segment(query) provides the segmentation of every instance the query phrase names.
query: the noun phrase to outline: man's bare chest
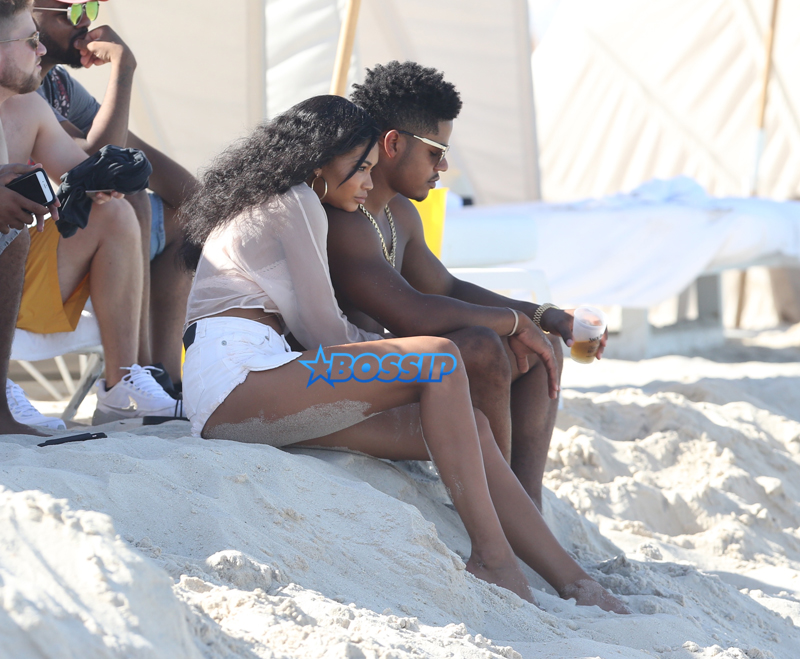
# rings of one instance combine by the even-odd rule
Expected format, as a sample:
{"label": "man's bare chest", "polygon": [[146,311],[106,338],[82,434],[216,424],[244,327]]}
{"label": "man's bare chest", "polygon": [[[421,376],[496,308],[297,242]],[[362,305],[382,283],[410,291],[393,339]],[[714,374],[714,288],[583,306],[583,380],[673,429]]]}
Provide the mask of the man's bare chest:
{"label": "man's bare chest", "polygon": [[8,111],[0,106],[0,115],[5,135],[9,162],[16,163],[27,163],[31,156],[36,138],[36,126],[34,122],[27,121],[15,111]]}
{"label": "man's bare chest", "polygon": [[391,255],[393,251],[395,255],[394,262],[394,268],[400,273],[402,269],[403,259],[408,242],[411,234],[402,217],[398,218],[393,215],[391,223],[384,211],[377,216],[373,216],[375,223],[372,230],[379,236],[380,247],[385,259],[387,254]]}

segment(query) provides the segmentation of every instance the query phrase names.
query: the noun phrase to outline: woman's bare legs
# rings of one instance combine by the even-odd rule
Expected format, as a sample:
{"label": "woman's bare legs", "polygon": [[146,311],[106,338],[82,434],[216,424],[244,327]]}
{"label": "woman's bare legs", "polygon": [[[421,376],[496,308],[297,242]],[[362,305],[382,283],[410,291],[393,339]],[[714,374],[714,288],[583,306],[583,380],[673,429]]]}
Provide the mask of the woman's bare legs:
{"label": "woman's bare legs", "polygon": [[[322,380],[308,386],[311,372],[297,360],[271,371],[251,372],[244,383],[238,386],[210,417],[203,431],[203,437],[266,442],[279,435],[285,438],[296,433],[299,442],[315,436],[321,438],[358,423],[373,414],[417,402],[425,441],[417,443],[410,456],[419,459],[433,459],[471,540],[473,553],[467,566],[482,578],[509,589],[531,602],[531,591],[503,531],[488,488],[476,423],[470,398],[467,377],[457,349],[449,340],[436,337],[416,337],[334,347],[324,351],[327,358],[332,352],[352,354],[372,353],[380,357],[389,353],[449,353],[455,355],[458,367],[439,382],[337,382],[334,388]],[[378,457],[396,457],[394,450],[385,451],[380,436],[376,437],[360,450]],[[323,438],[305,443],[323,445]],[[314,359],[314,354],[306,353],[303,358]]]}
{"label": "woman's bare legs", "polygon": [[575,598],[579,605],[597,605],[605,610],[620,613],[630,613],[626,606],[594,581],[566,551],[551,532],[538,509],[506,461],[493,437],[486,417],[476,411],[476,419],[479,429],[485,469],[492,498],[507,539],[518,556],[549,583],[565,599]]}
{"label": "woman's bare legs", "polygon": [[[589,576],[564,549],[549,529],[539,511],[505,460],[492,434],[488,419],[476,408],[475,415],[489,491],[506,537],[517,556],[544,578],[565,599],[575,598],[579,605],[597,605],[608,611],[627,613],[626,607]],[[405,406],[375,416],[357,425],[320,439],[303,442],[303,445],[347,448],[374,455],[376,444],[387,454],[379,456],[396,460],[427,459],[425,445],[419,421],[418,406]],[[467,567],[470,572],[483,579],[497,583],[482,572],[478,556],[473,552]]]}
{"label": "woman's bare legs", "polygon": [[625,607],[586,574],[552,535],[540,513],[501,454],[485,415],[472,408],[460,355],[454,345],[445,339],[421,337],[331,348],[325,352],[371,353],[450,352],[459,360],[459,369],[438,383],[362,383],[352,380],[332,387],[321,381],[307,387],[310,371],[296,361],[273,371],[253,372],[211,416],[202,435],[245,441],[267,441],[272,423],[276,433],[294,432],[295,424],[285,422],[294,418],[298,424],[318,423],[319,438],[297,442],[297,445],[349,448],[384,459],[433,459],[472,541],[472,552],[466,568],[478,577],[509,589],[532,601],[530,590],[511,550],[549,582],[564,599],[574,597],[579,604],[600,606],[608,611],[625,612]]}

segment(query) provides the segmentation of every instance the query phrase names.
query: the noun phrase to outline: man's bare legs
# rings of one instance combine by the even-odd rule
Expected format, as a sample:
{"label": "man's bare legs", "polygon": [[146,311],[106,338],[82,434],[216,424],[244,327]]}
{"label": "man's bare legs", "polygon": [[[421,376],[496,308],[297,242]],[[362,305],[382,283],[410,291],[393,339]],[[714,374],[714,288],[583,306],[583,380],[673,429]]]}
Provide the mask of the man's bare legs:
{"label": "man's bare legs", "polygon": [[[538,508],[542,507],[542,481],[552,434],[556,420],[558,400],[550,399],[546,372],[540,360],[533,355],[529,357],[529,371],[523,374],[517,369],[516,360],[507,343],[494,332],[482,327],[471,327],[446,335],[459,347],[468,373],[473,405],[486,415],[499,449]],[[563,352],[558,344],[559,337],[548,335],[553,345],[560,376],[563,365]]]}
{"label": "man's bare legs", "polygon": [[152,284],[150,295],[150,343],[153,362],[162,363],[175,383],[181,380],[181,346],[182,330],[191,282],[191,276],[183,271],[176,258],[182,239],[178,222],[180,206],[196,191],[198,183],[195,177],[186,169],[154,147],[147,144],[129,132],[127,146],[142,149],[153,166],[153,173],[150,178],[150,189],[160,197],[164,204],[166,243],[165,251],[152,261],[150,276]]}
{"label": "man's bare legs", "polygon": [[152,223],[152,209],[148,191],[142,191],[126,198],[132,205],[139,223],[142,249],[143,277],[142,300],[137,363],[144,365],[159,363],[163,365],[174,382],[179,382],[181,378],[181,348],[182,330],[192,278],[180,265],[177,255],[181,238],[176,209],[164,203],[165,249],[150,262],[150,247]]}
{"label": "man's bare legs", "polygon": [[[346,352],[354,355],[420,352],[453,353],[460,365],[440,382],[342,382],[333,387],[321,382],[308,386],[310,371],[296,361],[271,371],[251,372],[244,383],[238,386],[208,420],[202,436],[251,441],[267,440],[273,432],[304,425],[304,431],[321,435],[296,445],[351,448],[381,458],[426,460],[432,457],[470,537],[473,551],[466,567],[476,576],[510,589],[531,602],[532,595],[511,548],[561,592],[575,591],[579,603],[597,603],[609,610],[622,610],[623,606],[594,583],[558,543],[501,455],[484,416],[473,411],[465,372],[457,348],[444,338],[417,337],[335,347],[324,352]],[[607,599],[589,602],[580,588],[581,583],[595,584]],[[358,424],[355,417],[367,418]]]}
{"label": "man's bare legs", "polygon": [[27,230],[22,230],[0,255],[0,327],[0,434],[24,434],[45,436],[33,428],[15,421],[9,409],[6,397],[6,382],[11,351],[22,293],[25,267],[30,238]]}
{"label": "man's bare legs", "polygon": [[512,364],[516,363],[514,358],[509,359],[506,353],[507,345],[492,329],[476,326],[455,331],[446,335],[458,347],[464,361],[470,383],[470,390],[473,406],[481,410],[489,420],[493,434],[503,456],[510,464],[512,456],[512,428],[510,407],[512,376]]}
{"label": "man's bare legs", "polygon": [[77,287],[86,274],[90,273],[90,293],[99,327],[105,355],[107,388],[117,384],[125,374],[121,369],[137,363],[137,354],[143,274],[140,231],[136,217],[130,204],[123,200],[114,199],[101,205],[94,203],[87,227],[68,239],[60,238],[58,248],[58,269],[62,300],[66,300]]}
{"label": "man's bare legs", "polygon": [[143,190],[137,193],[126,196],[126,200],[131,204],[139,224],[142,265],[142,292],[139,325],[139,333],[136,364],[144,365],[153,365],[151,335],[149,330],[150,324],[151,273],[150,264],[150,249],[152,218],[152,209],[147,191]]}
{"label": "man's bare legs", "polygon": [[152,361],[146,363],[162,363],[175,384],[181,380],[181,358],[182,336],[187,304],[193,278],[180,264],[178,257],[182,234],[178,222],[178,210],[164,203],[164,216],[166,239],[166,246],[163,252],[154,258],[150,265],[151,292],[150,297],[150,334]]}
{"label": "man's bare legs", "polygon": [[[541,512],[542,508],[542,483],[550,444],[557,417],[559,399],[549,399],[547,375],[541,361],[534,357],[529,359],[529,371],[522,375],[514,368],[514,380],[511,387],[512,457],[510,465],[523,487],[531,497]],[[564,360],[560,337],[553,335],[547,335],[553,345],[560,381]],[[514,364],[513,355],[509,352],[509,361]]]}
{"label": "man's bare legs", "polygon": [[[146,278],[149,289],[149,322],[143,326],[148,332],[147,354],[142,354],[142,364],[162,363],[174,383],[181,381],[181,344],[183,324],[192,278],[182,269],[176,256],[182,239],[178,220],[180,207],[197,187],[197,181],[190,172],[152,146],[147,144],[129,132],[127,146],[141,149],[145,152],[153,167],[153,173],[150,178],[150,189],[160,197],[164,205],[164,220],[166,239],[165,250],[149,262],[150,233],[143,234],[143,246],[146,256],[144,263],[150,265]],[[142,193],[146,202],[148,217],[152,214],[149,199]],[[151,359],[144,360],[145,355]]]}

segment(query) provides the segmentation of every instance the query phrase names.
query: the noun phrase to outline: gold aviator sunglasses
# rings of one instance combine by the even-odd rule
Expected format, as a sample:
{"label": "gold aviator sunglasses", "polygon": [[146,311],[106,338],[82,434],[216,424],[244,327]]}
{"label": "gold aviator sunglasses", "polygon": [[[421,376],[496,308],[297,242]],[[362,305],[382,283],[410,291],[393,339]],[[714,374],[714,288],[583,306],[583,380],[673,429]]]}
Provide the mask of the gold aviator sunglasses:
{"label": "gold aviator sunglasses", "polygon": [[35,52],[38,48],[40,43],[40,35],[39,31],[35,31],[33,35],[17,39],[4,40],[0,40],[0,43],[8,43],[24,41],[28,42],[28,43]]}

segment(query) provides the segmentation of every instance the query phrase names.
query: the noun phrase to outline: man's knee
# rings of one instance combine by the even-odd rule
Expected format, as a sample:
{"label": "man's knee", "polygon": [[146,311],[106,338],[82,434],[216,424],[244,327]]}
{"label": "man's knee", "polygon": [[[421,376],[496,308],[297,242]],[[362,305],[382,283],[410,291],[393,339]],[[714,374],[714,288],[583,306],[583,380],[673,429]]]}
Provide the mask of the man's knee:
{"label": "man's knee", "polygon": [[[545,333],[545,335],[551,344],[553,350],[559,381],[563,370],[564,356],[562,346],[561,339],[558,335]],[[528,364],[529,368],[528,373],[539,372],[543,370],[542,361],[537,354],[530,354],[528,357]]]}
{"label": "man's knee", "polygon": [[491,379],[493,381],[510,382],[511,374],[511,366],[502,339],[491,329],[479,325],[455,332],[451,337],[461,352],[467,371],[470,375]]}
{"label": "man's knee", "polygon": [[[122,249],[114,249],[117,256],[130,254],[132,258],[141,258],[141,236],[139,226],[131,205],[124,200],[113,199],[103,204],[94,204],[91,210],[87,226],[68,239],[60,239],[58,247],[59,277],[66,276],[68,280],[74,271],[79,271],[79,278],[83,276],[84,271],[104,245],[118,246]],[[62,279],[62,286],[66,284]]]}
{"label": "man's knee", "polygon": [[458,346],[448,338],[435,336],[424,336],[422,337],[413,337],[406,339],[413,351],[420,353],[451,354],[459,362],[461,358]]}
{"label": "man's knee", "polygon": [[131,204],[123,199],[114,199],[101,205],[95,204],[90,215],[89,226],[100,232],[108,238],[134,240],[137,246],[141,239],[139,225],[137,217]]}

